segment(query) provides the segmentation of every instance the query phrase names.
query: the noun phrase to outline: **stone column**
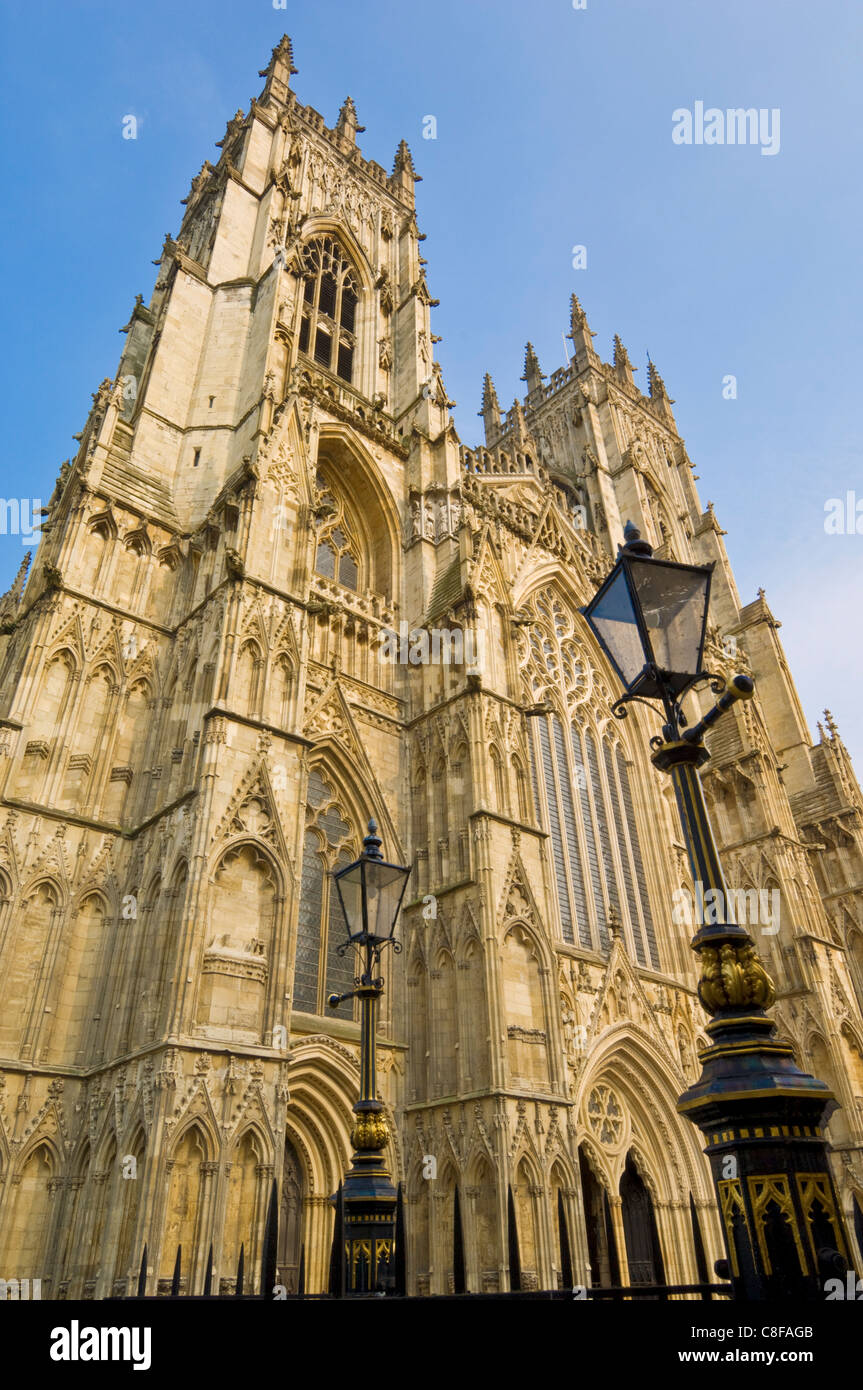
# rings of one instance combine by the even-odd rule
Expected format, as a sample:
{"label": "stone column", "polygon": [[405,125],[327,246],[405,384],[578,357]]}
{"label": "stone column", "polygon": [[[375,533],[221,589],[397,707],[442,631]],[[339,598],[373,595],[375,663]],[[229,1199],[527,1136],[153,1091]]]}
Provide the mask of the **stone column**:
{"label": "stone column", "polygon": [[203,1290],[210,1244],[214,1245],[213,1292],[218,1291],[215,1273],[215,1245],[213,1227],[215,1199],[219,1166],[217,1161],[207,1160],[200,1164],[201,1183],[200,1196],[200,1206],[201,1214],[199,1226],[197,1258],[195,1270],[195,1287],[189,1286],[189,1292],[202,1293]]}
{"label": "stone column", "polygon": [[303,1242],[305,1249],[305,1280],[307,1293],[325,1292],[328,1288],[330,1261],[333,1233],[333,1210],[326,1195],[317,1195],[303,1198]]}
{"label": "stone column", "polygon": [[617,1194],[609,1193],[608,1198],[612,1226],[614,1233],[617,1252],[621,1286],[628,1286],[630,1282],[629,1269],[622,1213],[622,1198]]}

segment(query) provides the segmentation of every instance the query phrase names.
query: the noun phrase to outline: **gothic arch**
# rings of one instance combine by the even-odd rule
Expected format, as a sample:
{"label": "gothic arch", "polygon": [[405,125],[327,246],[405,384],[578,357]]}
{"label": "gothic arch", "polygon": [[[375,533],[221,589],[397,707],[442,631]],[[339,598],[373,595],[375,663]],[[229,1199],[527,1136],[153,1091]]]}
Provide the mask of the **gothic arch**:
{"label": "gothic arch", "polygon": [[205,921],[195,1003],[195,1022],[198,1027],[219,1029],[220,1033],[239,1031],[260,1040],[270,1025],[277,969],[285,928],[285,877],[274,851],[257,837],[244,832],[219,845],[207,883]]}
{"label": "gothic arch", "polygon": [[4,1259],[4,1274],[6,1278],[40,1278],[45,1267],[44,1253],[50,1249],[50,1235],[55,1216],[56,1189],[53,1183],[63,1169],[58,1145],[51,1136],[37,1132],[28,1142],[14,1165],[12,1210],[7,1212],[4,1224],[7,1248],[11,1254]]}
{"label": "gothic arch", "polygon": [[224,1274],[231,1275],[237,1270],[241,1248],[248,1273],[247,1280],[250,1291],[259,1291],[256,1286],[264,1221],[269,1199],[274,1165],[271,1144],[258,1125],[249,1124],[237,1135],[229,1151],[226,1169],[225,1194],[225,1211],[221,1240],[220,1266]]}
{"label": "gothic arch", "polygon": [[[292,1049],[290,1067],[290,1096],[285,1117],[285,1131],[303,1168],[307,1290],[315,1292],[326,1288],[333,1213],[326,1199],[337,1189],[349,1164],[352,1148],[350,1136],[353,1124],[352,1106],[357,1093],[358,1065],[351,1053],[326,1035],[312,1035],[299,1040]],[[387,1155],[391,1170],[397,1182],[401,1174],[400,1153],[391,1140]],[[389,1115],[391,1135],[396,1133]]]}
{"label": "gothic arch", "polygon": [[390,603],[398,590],[400,575],[402,527],[395,501],[378,467],[352,430],[338,422],[321,422],[315,467],[347,502],[351,519],[365,553],[366,573],[370,578],[369,588]]}
{"label": "gothic arch", "polygon": [[40,1147],[44,1147],[50,1158],[54,1175],[59,1176],[64,1166],[60,1138],[49,1132],[48,1133],[41,1123],[29,1138],[13,1163],[12,1171],[15,1176],[19,1176],[32,1156]]}
{"label": "gothic arch", "polygon": [[52,1025],[48,1033],[47,1044],[57,1061],[82,1065],[88,1062],[88,1043],[92,1042],[94,1027],[93,1011],[101,978],[105,987],[108,983],[99,968],[105,958],[106,939],[105,928],[111,917],[110,900],[104,888],[85,887],[77,894],[64,918],[63,941],[57,953],[49,989]]}
{"label": "gothic arch", "polygon": [[291,269],[298,282],[296,317],[296,328],[298,343],[303,305],[303,260],[306,248],[319,238],[329,237],[335,241],[357,279],[359,290],[354,317],[353,334],[355,347],[354,368],[351,374],[351,387],[369,400],[374,396],[378,364],[377,343],[379,314],[375,289],[375,277],[364,251],[348,225],[326,212],[306,218],[299,232],[299,243]]}
{"label": "gothic arch", "polygon": [[66,903],[66,895],[59,878],[44,872],[36,872],[19,892],[17,910],[6,953],[5,969],[0,980],[0,996],[5,1001],[0,1016],[0,1045],[13,1052],[20,1048],[21,1055],[32,1056],[44,1019],[43,1004],[49,981],[50,966]]}
{"label": "gothic arch", "polygon": [[12,916],[12,902],[15,895],[12,874],[12,866],[4,864],[0,868],[0,954],[4,947]]}
{"label": "gothic arch", "polygon": [[312,1035],[296,1045],[291,1052],[289,1114],[296,1129],[307,1135],[312,1164],[309,1175],[311,1195],[330,1195],[342,1179],[351,1150],[350,1135],[353,1125],[352,1109],[358,1082],[358,1065],[351,1053],[324,1035]]}
{"label": "gothic arch", "polygon": [[135,1040],[146,1042],[155,1038],[161,1018],[167,1003],[166,986],[172,953],[179,946],[180,924],[184,910],[189,877],[188,863],[182,855],[175,860],[171,873],[160,880],[158,899],[153,902],[147,915],[148,938],[142,945],[139,1001],[137,1012],[138,1029]]}
{"label": "gothic arch", "polygon": [[264,689],[264,678],[265,660],[263,651],[257,639],[253,636],[245,636],[239,648],[232,684],[231,701],[238,710],[252,718],[259,718]]}
{"label": "gothic arch", "polygon": [[501,947],[515,928],[524,936],[543,971],[551,972],[557,961],[542,933],[526,913],[522,912],[519,915],[505,918],[499,931],[499,938]]}
{"label": "gothic arch", "polygon": [[276,1148],[273,1134],[263,1113],[259,1116],[241,1120],[229,1141],[226,1153],[228,1161],[232,1161],[235,1153],[243,1141],[250,1136],[255,1140],[258,1152],[258,1161],[263,1164],[273,1163]]}
{"label": "gothic arch", "polygon": [[625,1165],[625,1149],[637,1145],[656,1180],[659,1199],[663,1201],[687,1200],[690,1189],[697,1199],[711,1201],[713,1196],[709,1172],[693,1127],[676,1113],[679,1079],[672,1062],[648,1035],[625,1021],[615,1025],[597,1038],[590,1056],[590,1064],[579,1083],[577,1101],[580,1113],[587,1095],[598,1084],[609,1085],[624,1106],[631,1132],[624,1137],[624,1144],[607,1155],[608,1170],[613,1178],[613,1192]]}
{"label": "gothic arch", "polygon": [[[560,560],[553,558],[538,560],[535,554],[531,564],[523,565],[517,576],[512,591],[511,600],[514,610],[520,610],[539,592],[558,591],[563,600],[575,613],[582,607],[590,596],[590,582],[581,587],[574,572],[568,567],[561,565]],[[585,622],[585,634],[589,631]]]}
{"label": "gothic arch", "polygon": [[548,990],[549,972],[547,949],[538,932],[521,919],[509,922],[502,933],[500,952],[501,988],[506,1032],[509,1070],[512,1084],[547,1090],[551,1083],[551,1060],[550,1031],[551,1003]]}
{"label": "gothic arch", "polygon": [[133,947],[123,965],[121,987],[125,997],[125,1006],[116,1026],[118,1047],[121,1052],[126,1051],[131,1043],[131,1032],[137,1004],[137,993],[130,982],[140,980],[151,934],[154,930],[153,911],[159,900],[163,880],[160,869],[155,869],[150,875],[148,888],[140,893],[137,878],[127,885],[130,892],[126,895],[134,900],[135,916],[128,920],[133,932]]}
{"label": "gothic arch", "polygon": [[851,1137],[853,1118],[846,1108],[843,1083],[846,1079],[837,1068],[833,1050],[821,1031],[813,1032],[807,1036],[805,1052],[813,1075],[826,1083],[835,1096],[838,1106],[831,1115],[826,1127],[827,1138],[834,1144],[847,1142]]}
{"label": "gothic arch", "polygon": [[247,846],[262,860],[266,862],[267,870],[272,877],[274,891],[279,898],[283,898],[288,887],[285,869],[272,846],[260,837],[246,830],[241,830],[221,840],[211,854],[208,875],[208,883],[212,886],[215,876],[225,859]]}
{"label": "gothic arch", "polygon": [[292,716],[296,683],[296,663],[293,654],[283,645],[273,652],[269,667],[269,677],[265,694],[268,717],[277,727],[288,728],[293,721]]}
{"label": "gothic arch", "polygon": [[124,1292],[131,1293],[139,1247],[136,1240],[138,1220],[141,1206],[142,1170],[147,1149],[146,1134],[139,1119],[129,1131],[129,1135],[122,1145],[123,1154],[118,1153],[121,1168],[127,1157],[133,1158],[137,1166],[137,1178],[122,1178],[119,1207],[119,1223],[117,1227],[113,1279],[122,1279]]}
{"label": "gothic arch", "polygon": [[631,1159],[641,1178],[653,1199],[657,1200],[660,1195],[656,1180],[653,1175],[650,1163],[645,1157],[639,1144],[635,1141],[631,1141],[628,1148],[626,1157]]}
{"label": "gothic arch", "polygon": [[512,1189],[516,1216],[522,1289],[539,1288],[542,1276],[544,1261],[543,1257],[544,1211],[541,1195],[543,1191],[542,1174],[527,1150],[518,1155],[512,1164],[513,1180]]}
{"label": "gothic arch", "polygon": [[181,1250],[181,1285],[188,1293],[194,1288],[197,1269],[202,1257],[205,1234],[205,1205],[202,1199],[205,1185],[204,1167],[213,1161],[219,1147],[206,1116],[195,1114],[179,1126],[171,1140],[165,1164],[168,1177],[158,1266],[162,1280],[171,1279],[177,1250]]}
{"label": "gothic arch", "polygon": [[381,791],[373,770],[361,748],[353,749],[346,747],[332,735],[325,734],[316,738],[312,734],[313,746],[309,751],[309,782],[313,772],[317,772],[322,781],[333,790],[332,804],[338,803],[358,842],[365,836],[369,817],[373,816],[379,827],[378,832],[384,842],[384,856],[392,861],[404,862],[405,851],[389,808],[389,800]]}
{"label": "gothic arch", "polygon": [[46,656],[36,679],[32,683],[29,694],[29,708],[26,716],[27,736],[18,768],[16,791],[18,795],[36,801],[50,785],[49,775],[60,763],[63,756],[65,739],[75,710],[75,697],[79,686],[82,663],[81,655],[69,644],[67,632]]}
{"label": "gothic arch", "polygon": [[[372,293],[375,276],[364,250],[348,224],[326,213],[307,216],[299,232],[299,245],[301,249],[317,238],[324,236],[330,236],[339,243],[360,279],[363,292]],[[299,267],[299,256],[294,263]]]}

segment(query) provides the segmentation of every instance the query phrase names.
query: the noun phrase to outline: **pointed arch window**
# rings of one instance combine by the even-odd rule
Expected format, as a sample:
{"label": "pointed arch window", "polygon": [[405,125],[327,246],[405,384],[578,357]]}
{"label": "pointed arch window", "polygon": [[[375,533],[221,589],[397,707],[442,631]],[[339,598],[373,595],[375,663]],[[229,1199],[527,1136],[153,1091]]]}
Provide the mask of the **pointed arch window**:
{"label": "pointed arch window", "polygon": [[319,493],[315,570],[320,575],[356,592],[359,586],[358,546],[350,519],[346,514],[341,499],[331,492],[323,475],[319,472],[316,476],[316,483]]}
{"label": "pointed arch window", "polygon": [[337,241],[330,237],[318,237],[302,249],[300,271],[303,281],[303,292],[299,342],[300,351],[348,383],[352,381],[356,341],[355,328],[359,289],[356,275]]}
{"label": "pointed arch window", "polygon": [[610,908],[620,918],[628,942],[640,966],[660,968],[627,766],[621,747],[608,739],[600,741],[585,719],[586,698],[590,688],[589,674],[578,650],[573,618],[567,606],[552,594],[542,593],[528,604],[534,622],[519,629],[520,665],[531,703],[551,705],[550,711],[529,720],[532,785],[549,834],[563,941],[605,953],[610,945],[607,922]]}
{"label": "pointed arch window", "polygon": [[344,924],[340,922],[338,900],[332,886],[331,873],[348,865],[356,856],[352,830],[335,801],[335,795],[317,771],[310,774],[307,796],[307,826],[305,835],[294,973],[293,1006],[296,1011],[324,1015],[326,997],[331,993],[342,993],[353,987],[354,963],[349,954],[339,956],[336,949],[344,938]]}

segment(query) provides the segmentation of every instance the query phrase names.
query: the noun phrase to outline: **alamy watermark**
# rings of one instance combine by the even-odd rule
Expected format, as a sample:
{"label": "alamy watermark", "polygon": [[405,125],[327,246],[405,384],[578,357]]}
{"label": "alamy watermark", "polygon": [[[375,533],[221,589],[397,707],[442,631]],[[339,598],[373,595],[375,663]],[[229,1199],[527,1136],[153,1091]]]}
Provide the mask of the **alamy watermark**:
{"label": "alamy watermark", "polygon": [[0,498],[0,535],[20,535],[23,544],[31,544],[41,523],[39,519],[43,511],[41,498],[14,498],[8,499]]}
{"label": "alamy watermark", "polygon": [[385,628],[381,630],[379,641],[379,660],[386,663],[406,665],[447,665],[477,667],[481,664],[481,633],[474,629],[412,629],[404,619],[399,626],[399,631]]}
{"label": "alamy watermark", "polygon": [[672,112],[672,141],[679,145],[759,145],[762,155],[772,156],[780,152],[780,108],[736,108],[724,110],[705,106],[703,101],[696,100],[693,109],[677,108]]}
{"label": "alamy watermark", "polygon": [[863,496],[858,500],[854,490],[847,490],[844,498],[831,498],[825,501],[824,508],[825,513],[824,530],[827,535],[863,535]]}
{"label": "alamy watermark", "polygon": [[704,885],[697,880],[693,892],[684,886],[672,892],[672,924],[688,926],[735,924],[759,927],[764,935],[775,935],[780,931],[781,894],[779,889],[728,889],[726,893],[719,889],[709,888],[705,891]]}
{"label": "alamy watermark", "polygon": [[18,1278],[6,1279],[0,1278],[0,1302],[11,1301],[18,1301],[41,1300],[41,1279]]}
{"label": "alamy watermark", "polygon": [[115,1361],[132,1362],[134,1371],[149,1370],[151,1363],[151,1328],[81,1326],[77,1319],[72,1319],[70,1326],[56,1326],[51,1333],[50,1358],[55,1361]]}
{"label": "alamy watermark", "polygon": [[825,1301],[863,1301],[863,1279],[858,1279],[854,1271],[848,1270],[846,1274],[845,1282],[838,1278],[827,1279],[824,1285],[825,1295]]}

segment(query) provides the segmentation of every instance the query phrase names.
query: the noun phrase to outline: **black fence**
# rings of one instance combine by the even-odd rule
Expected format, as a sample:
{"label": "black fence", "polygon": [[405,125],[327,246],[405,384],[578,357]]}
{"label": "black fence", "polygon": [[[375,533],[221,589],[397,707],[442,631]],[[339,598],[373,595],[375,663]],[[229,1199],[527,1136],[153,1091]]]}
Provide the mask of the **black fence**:
{"label": "black fence", "polygon": [[[563,1227],[564,1265],[563,1276],[564,1288],[553,1290],[522,1290],[517,1235],[510,1197],[509,1264],[511,1291],[472,1293],[465,1288],[464,1256],[458,1208],[454,1217],[454,1290],[450,1295],[408,1295],[404,1255],[395,1261],[393,1287],[362,1294],[346,1294],[341,1278],[339,1254],[343,1244],[342,1189],[335,1196],[336,1217],[330,1266],[330,1291],[313,1295],[305,1293],[305,1249],[301,1249],[296,1290],[289,1293],[278,1277],[278,1195],[275,1180],[271,1190],[262,1249],[260,1293],[245,1292],[245,1248],[241,1244],[233,1290],[227,1292],[213,1291],[213,1246],[209,1250],[202,1293],[196,1295],[184,1290],[182,1247],[178,1245],[169,1289],[165,1278],[158,1279],[156,1292],[147,1294],[148,1250],[144,1245],[136,1293],[125,1297],[133,1300],[190,1298],[197,1301],[238,1298],[260,1301],[339,1301],[343,1298],[388,1298],[403,1301],[451,1300],[606,1301],[652,1300],[666,1302],[675,1297],[699,1298],[703,1301],[735,1297],[732,1283],[671,1284],[643,1282],[627,1286],[589,1287],[573,1284],[569,1247]],[[396,1227],[398,1251],[403,1252],[405,1235],[401,1188],[399,1191]]]}

